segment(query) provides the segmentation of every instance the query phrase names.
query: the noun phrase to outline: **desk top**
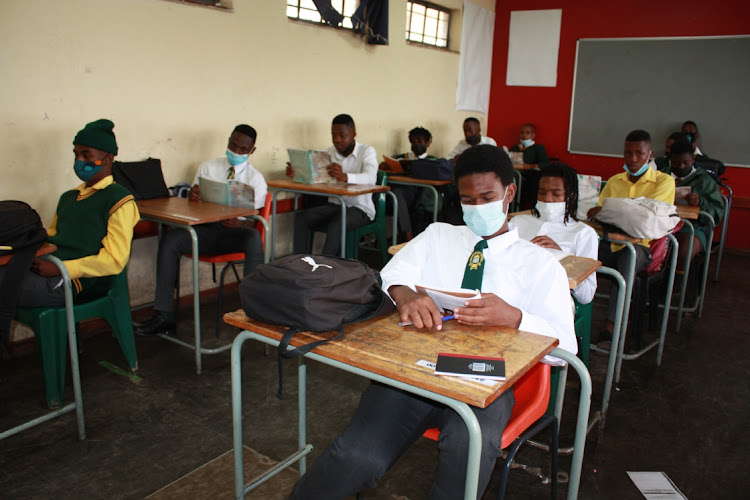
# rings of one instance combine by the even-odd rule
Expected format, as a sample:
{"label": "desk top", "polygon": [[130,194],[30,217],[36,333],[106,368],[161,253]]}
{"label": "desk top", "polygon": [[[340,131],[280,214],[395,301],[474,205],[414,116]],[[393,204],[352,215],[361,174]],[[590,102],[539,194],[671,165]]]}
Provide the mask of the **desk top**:
{"label": "desk top", "polygon": [[[483,409],[510,387],[529,369],[557,346],[557,339],[501,327],[469,327],[454,321],[445,322],[441,331],[420,331],[413,327],[398,327],[398,313],[388,316],[345,326],[346,335],[343,339],[324,344],[316,348],[313,352],[322,356],[446,396]],[[503,356],[506,363],[506,381],[498,381],[490,386],[456,377],[435,375],[433,369],[417,365],[417,361],[424,360],[435,363],[439,352],[447,352],[474,355]],[[282,337],[286,327],[268,325],[249,319],[242,310],[223,315],[226,323],[278,340]],[[336,335],[336,332],[319,333],[303,332],[295,335],[291,343],[295,346]]]}
{"label": "desk top", "polygon": [[[44,242],[40,248],[36,251],[36,257],[37,257],[54,252],[58,248],[53,244],[48,242]],[[0,266],[7,264],[11,258],[13,254],[11,253],[4,255],[0,255]]]}
{"label": "desk top", "polygon": [[565,270],[569,281],[569,286],[571,290],[575,288],[600,267],[603,266],[601,262],[597,260],[578,256],[569,255],[559,261]]}
{"label": "desk top", "polygon": [[684,219],[697,220],[699,216],[700,206],[680,205],[675,205],[678,216]]}
{"label": "desk top", "polygon": [[451,180],[442,180],[420,179],[402,175],[391,175],[389,174],[387,178],[389,183],[390,182],[406,183],[410,184],[421,185],[439,186],[448,185],[454,182]]}
{"label": "desk top", "polygon": [[169,197],[137,201],[137,206],[142,217],[185,225],[197,225],[240,217],[259,214],[258,210],[247,208],[229,206],[207,202],[195,202],[181,197]]}
{"label": "desk top", "polygon": [[314,193],[318,193],[345,196],[352,196],[390,191],[390,187],[378,185],[356,184],[333,183],[331,184],[307,184],[293,181],[293,180],[284,179],[282,180],[271,180],[267,181],[267,186],[279,189],[289,189]]}

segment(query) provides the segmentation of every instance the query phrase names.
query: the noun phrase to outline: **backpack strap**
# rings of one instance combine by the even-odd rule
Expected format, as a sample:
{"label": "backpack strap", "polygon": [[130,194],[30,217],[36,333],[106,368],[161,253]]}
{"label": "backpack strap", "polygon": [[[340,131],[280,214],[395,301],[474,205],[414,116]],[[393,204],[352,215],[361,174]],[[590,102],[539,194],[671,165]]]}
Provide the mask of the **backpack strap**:
{"label": "backpack strap", "polygon": [[342,338],[344,334],[344,328],[342,323],[334,329],[339,332],[336,336],[329,339],[324,339],[312,342],[295,348],[291,350],[287,350],[291,340],[295,333],[301,331],[294,327],[287,329],[279,343],[278,348],[278,367],[279,383],[276,398],[284,400],[282,387],[283,375],[283,359],[288,359],[302,356],[308,353],[320,345],[328,342]]}

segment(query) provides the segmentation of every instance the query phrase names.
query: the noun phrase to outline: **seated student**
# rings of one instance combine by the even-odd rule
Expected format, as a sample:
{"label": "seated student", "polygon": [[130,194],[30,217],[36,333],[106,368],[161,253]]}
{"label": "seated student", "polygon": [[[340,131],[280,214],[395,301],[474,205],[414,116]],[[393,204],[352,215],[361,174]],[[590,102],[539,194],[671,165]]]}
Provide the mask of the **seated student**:
{"label": "seated student", "polygon": [[676,142],[682,140],[687,141],[687,136],[682,132],[673,132],[667,137],[665,144],[665,152],[664,156],[654,158],[654,162],[656,165],[658,171],[669,174],[671,171],[670,162],[669,162],[671,151],[671,146]]}
{"label": "seated student", "polygon": [[[541,168],[536,206],[532,211],[532,215],[519,215],[513,218],[512,222],[517,228],[520,237],[542,247],[561,251],[573,255],[597,260],[599,241],[595,230],[589,226],[576,220],[575,215],[578,208],[578,179],[576,171],[568,165],[557,163]],[[596,290],[596,274],[592,273],[588,278],[572,291],[574,297],[580,304],[586,304],[592,301]]]}
{"label": "seated student", "polygon": [[[681,141],[673,144],[671,150],[670,162],[672,175],[675,179],[677,188],[690,188],[690,193],[674,202],[698,207],[713,217],[716,225],[723,214],[723,202],[718,185],[705,170],[695,167],[695,159],[693,155],[693,145],[686,141]],[[708,222],[702,215],[698,220],[693,222],[695,232],[690,260],[704,248],[706,248],[707,238],[712,236],[709,232]],[[676,234],[679,245],[677,268],[684,269],[689,240],[688,228],[684,228]]]}
{"label": "seated student", "polygon": [[[378,166],[375,148],[355,141],[356,129],[352,116],[346,114],[340,114],[333,119],[331,131],[333,146],[327,149],[333,163],[328,173],[338,181],[351,184],[376,184]],[[295,213],[293,249],[293,253],[310,253],[309,245],[311,228],[323,225],[327,226],[327,234],[321,254],[334,256],[340,253],[341,229],[340,201],[332,196],[325,205],[313,207]],[[375,207],[370,194],[355,196],[345,196],[344,201],[347,207],[346,218],[346,231],[365,225],[375,219]],[[287,163],[286,176],[294,177],[294,169]]]}
{"label": "seated student", "polygon": [[540,168],[549,165],[550,162],[544,146],[535,142],[536,126],[530,123],[526,123],[521,127],[520,134],[520,144],[517,144],[510,148],[510,152],[523,152],[523,163],[531,166]]}
{"label": "seated student", "polygon": [[[247,160],[256,148],[257,131],[249,125],[242,124],[235,127],[228,140],[225,156],[204,162],[199,166],[188,194],[189,201],[201,202],[200,177],[223,183],[232,179],[253,187],[255,209],[264,207],[267,189],[263,175]],[[154,303],[155,315],[143,322],[137,322],[135,332],[141,335],[152,335],[171,332],[175,329],[174,306],[174,294],[181,255],[192,251],[192,241],[189,232],[177,229],[166,232],[161,239],[158,250],[155,299]],[[241,252],[245,254],[243,275],[249,275],[264,259],[263,244],[259,233],[254,227],[254,221],[247,221],[243,217],[194,226],[198,239],[199,250],[204,253],[219,254]]]}
{"label": "seated student", "polygon": [[[634,130],[627,135],[624,146],[624,172],[617,174],[610,178],[600,194],[598,206],[590,209],[587,215],[590,220],[600,211],[604,200],[609,197],[624,198],[646,197],[672,204],[674,202],[675,181],[668,175],[649,168],[649,159],[652,153],[651,135],[643,130]],[[604,266],[615,268],[625,277],[630,263],[630,252],[624,250],[624,245],[601,241],[599,245],[599,259]],[[610,341],[614,325],[617,297],[617,285],[613,284],[610,294],[605,331],[601,332],[599,341]],[[651,259],[650,248],[650,240],[644,240],[635,246],[636,252],[635,274],[644,271]],[[637,349],[640,339],[633,339],[631,335],[628,339],[632,348]]]}
{"label": "seated student", "polygon": [[[397,185],[391,185],[391,191],[396,197],[398,204],[398,223],[400,231],[404,234],[404,239],[409,242],[414,236],[412,226],[411,215],[414,211],[419,198],[419,194],[423,189],[415,186]],[[409,140],[411,144],[411,149],[409,152],[397,155],[397,159],[403,158],[410,159],[434,159],[435,157],[427,153],[427,148],[431,145],[432,137],[431,133],[425,128],[421,127],[416,127],[409,131]],[[379,165],[380,170],[388,171],[390,167],[384,162]]]}
{"label": "seated student", "polygon": [[[510,159],[502,149],[482,144],[463,153],[456,164],[455,177],[464,212],[465,227],[435,222],[397,253],[381,272],[382,286],[397,306],[402,321],[410,321],[427,335],[442,328],[441,313],[430,298],[415,291],[416,284],[446,290],[480,288],[483,297],[454,310],[455,319],[464,325],[514,328],[558,338],[560,347],[573,353],[577,352],[566,274],[550,253],[518,237],[518,232],[505,218],[516,189]],[[362,397],[360,404],[346,430],[334,440],[296,485],[290,499],[342,499],[375,484],[407,449],[429,427],[440,427],[438,470],[429,497],[436,500],[463,498],[467,458],[468,432],[463,421],[453,409],[373,381]],[[478,491],[480,496],[486,487],[497,457],[502,454],[500,444],[503,430],[510,417],[515,398],[510,390],[484,409],[472,407],[481,427],[482,443]],[[544,358],[549,363],[562,363],[554,358]],[[473,270],[475,260],[480,262]]]}
{"label": "seated student", "polygon": [[[698,142],[700,135],[697,125],[694,121],[687,121],[682,124],[681,132],[685,134],[687,139],[694,147],[694,155],[697,157],[703,157],[708,158],[708,156],[703,153],[698,146]],[[700,161],[701,158],[695,158]]]}
{"label": "seated student", "polygon": [[464,119],[463,128],[465,138],[459,142],[451,153],[446,157],[455,163],[460,155],[469,148],[481,144],[487,144],[495,146],[497,145],[494,139],[482,135],[479,119],[472,117]]}
{"label": "seated student", "polygon": [[[73,282],[73,294],[76,301],[92,299],[105,293],[109,285],[109,277],[121,273],[129,259],[133,229],[140,217],[137,206],[131,193],[125,188],[114,182],[111,171],[118,148],[113,130],[114,125],[110,120],[100,119],[86,125],[73,140],[75,161],[72,169],[83,183],[76,188],[62,194],[58,202],[55,215],[47,230],[49,242],[57,245],[57,250],[51,254],[61,259]],[[23,307],[62,306],[66,303],[59,269],[53,263],[35,258],[30,271],[26,273],[19,291],[18,305]],[[4,276],[4,268],[0,266],[0,283]]]}

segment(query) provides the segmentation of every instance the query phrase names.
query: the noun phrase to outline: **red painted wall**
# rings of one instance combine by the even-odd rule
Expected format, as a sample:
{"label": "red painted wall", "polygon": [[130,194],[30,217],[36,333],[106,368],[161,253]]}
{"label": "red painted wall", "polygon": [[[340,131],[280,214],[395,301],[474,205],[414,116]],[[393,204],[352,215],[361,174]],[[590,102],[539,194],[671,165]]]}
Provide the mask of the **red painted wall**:
{"label": "red painted wall", "polygon": [[[538,142],[544,145],[551,157],[556,157],[576,168],[580,173],[600,175],[605,178],[620,171],[622,160],[608,157],[568,154],[567,147],[576,45],[576,41],[581,38],[682,36],[700,36],[750,34],[750,0],[724,0],[720,2],[645,0],[632,0],[628,2],[599,2],[580,0],[497,0],[493,56],[493,67],[487,135],[508,146],[517,143],[520,125],[526,121],[536,124]],[[563,9],[558,65],[557,88],[505,86],[506,77],[510,12],[516,10]],[[732,208],[727,246],[750,249],[750,232],[743,229],[750,226],[750,203],[742,198],[750,198],[750,169],[729,167],[726,175],[740,206]],[[657,144],[656,153],[662,152]]]}

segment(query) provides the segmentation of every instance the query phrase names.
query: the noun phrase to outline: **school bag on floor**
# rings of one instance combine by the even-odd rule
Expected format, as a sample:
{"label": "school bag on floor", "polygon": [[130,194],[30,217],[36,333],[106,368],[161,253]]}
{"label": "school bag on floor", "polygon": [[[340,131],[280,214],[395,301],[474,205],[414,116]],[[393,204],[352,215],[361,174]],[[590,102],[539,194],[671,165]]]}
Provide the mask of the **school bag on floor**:
{"label": "school bag on floor", "polygon": [[[381,289],[381,281],[379,273],[360,261],[320,255],[293,254],[259,266],[254,272],[244,278],[240,285],[240,297],[243,308],[248,317],[266,323],[288,327],[278,346],[279,388],[277,396],[282,400],[282,359],[304,355],[323,343],[343,337],[343,325],[368,319],[392,312],[395,308],[391,300]],[[299,331],[325,332],[336,329],[339,334],[333,338],[312,342],[288,351],[289,344],[294,334]]]}
{"label": "school bag on floor", "polygon": [[680,220],[674,205],[644,197],[635,198],[607,198],[603,201],[602,209],[596,216],[597,221],[613,225],[619,228],[631,237],[651,239],[661,238],[673,230]]}

